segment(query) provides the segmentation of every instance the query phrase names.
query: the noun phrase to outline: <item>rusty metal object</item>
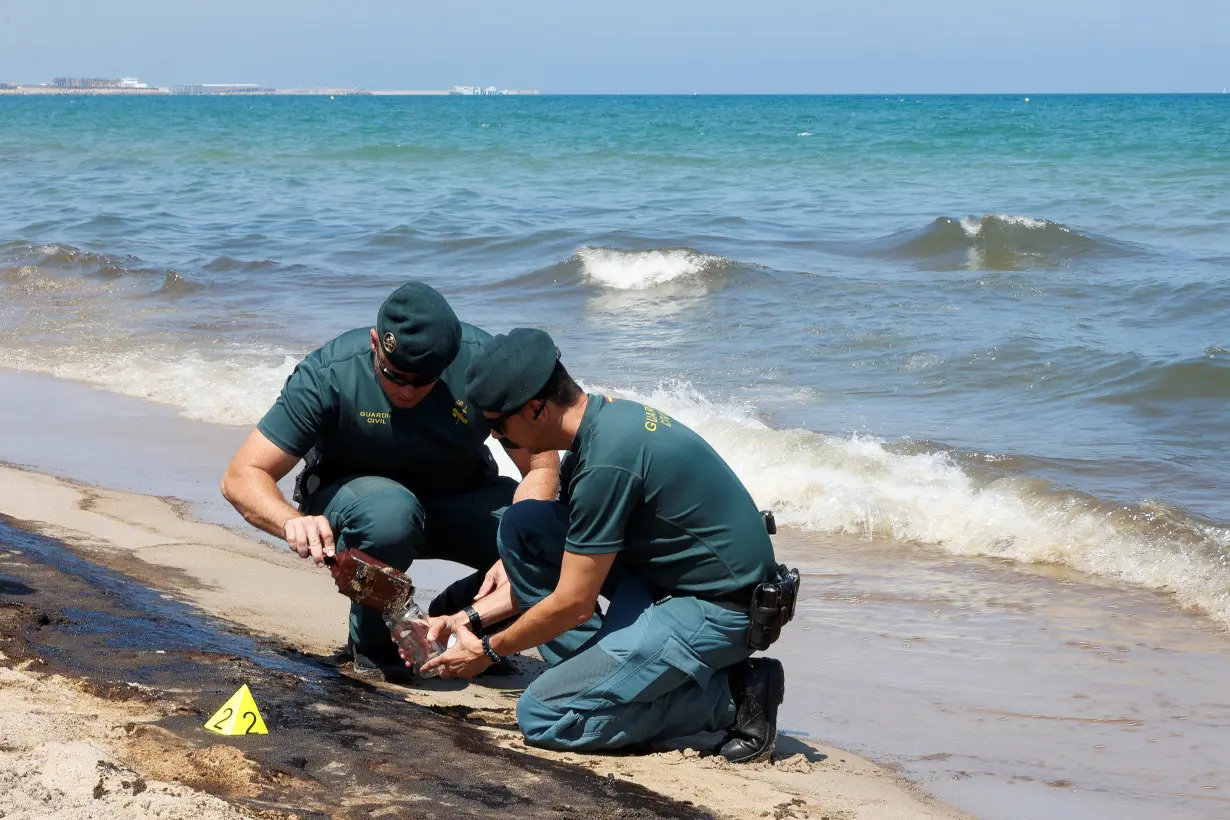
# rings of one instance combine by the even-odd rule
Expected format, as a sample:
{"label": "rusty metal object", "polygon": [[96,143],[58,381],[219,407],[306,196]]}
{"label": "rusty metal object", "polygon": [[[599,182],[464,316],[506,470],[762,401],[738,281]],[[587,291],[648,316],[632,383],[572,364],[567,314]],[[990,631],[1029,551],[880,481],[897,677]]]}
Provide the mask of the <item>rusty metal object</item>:
{"label": "rusty metal object", "polygon": [[387,564],[357,549],[346,549],[326,561],[339,592],[358,603],[376,609],[389,618],[399,618],[412,606],[415,589],[411,578]]}
{"label": "rusty metal object", "polygon": [[[326,561],[339,591],[357,603],[380,611],[393,639],[401,649],[408,666],[421,675],[422,664],[445,649],[440,643],[427,638],[429,626],[427,616],[416,604],[413,599],[415,588],[409,576],[357,549],[347,549]],[[437,669],[423,675],[432,678],[440,673]]]}

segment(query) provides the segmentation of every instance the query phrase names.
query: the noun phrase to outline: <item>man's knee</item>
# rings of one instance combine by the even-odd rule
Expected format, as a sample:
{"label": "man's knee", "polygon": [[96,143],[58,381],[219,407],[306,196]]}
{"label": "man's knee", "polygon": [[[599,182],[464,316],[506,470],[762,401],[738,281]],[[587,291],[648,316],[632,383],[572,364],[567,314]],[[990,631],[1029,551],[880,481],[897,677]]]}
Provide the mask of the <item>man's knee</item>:
{"label": "man's knee", "polygon": [[559,539],[562,548],[562,536],[566,535],[567,509],[556,501],[524,500],[509,507],[503,514],[498,532],[497,543],[501,559],[507,560],[510,554],[523,554],[528,545],[542,545]]}
{"label": "man's knee", "polygon": [[421,504],[413,493],[397,482],[379,477],[363,477],[348,482],[339,492],[335,509],[328,511],[329,518],[339,532],[345,548],[359,548],[378,556],[385,555],[409,561],[423,540],[424,511]]}
{"label": "man's knee", "polygon": [[516,705],[516,717],[518,725],[527,742],[536,745],[558,746],[563,739],[558,737],[560,725],[567,716],[565,712],[539,699],[532,693],[528,691],[522,694]]}
{"label": "man's knee", "polygon": [[517,700],[517,724],[528,744],[549,749],[583,752],[613,750],[627,744],[618,725],[618,715],[613,713],[588,713],[560,707],[539,699],[527,691]]}

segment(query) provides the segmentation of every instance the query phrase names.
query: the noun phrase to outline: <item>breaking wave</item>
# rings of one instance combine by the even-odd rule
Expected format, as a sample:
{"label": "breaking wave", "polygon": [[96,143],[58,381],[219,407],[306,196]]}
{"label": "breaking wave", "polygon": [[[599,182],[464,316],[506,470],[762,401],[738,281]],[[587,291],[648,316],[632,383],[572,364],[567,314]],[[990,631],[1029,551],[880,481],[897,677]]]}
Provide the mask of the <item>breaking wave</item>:
{"label": "breaking wave", "polygon": [[678,249],[625,250],[587,246],[579,249],[574,256],[585,279],[602,287],[619,290],[645,290],[676,281],[701,277],[707,274],[722,271],[736,264],[733,260],[686,248]]}
{"label": "breaking wave", "polygon": [[200,288],[173,270],[149,266],[133,255],[122,257],[85,251],[66,245],[7,244],[0,246],[0,367],[48,374],[177,408],[188,418],[231,424],[248,424],[262,414],[303,352],[233,341],[195,321],[190,332],[183,327],[182,313],[170,304]]}
{"label": "breaking wave", "polygon": [[1125,243],[1085,234],[1059,223],[1025,216],[992,214],[959,219],[940,217],[925,228],[897,233],[860,248],[861,254],[894,259],[913,260],[924,265],[980,270],[1012,270],[1037,266],[1057,266],[1080,258],[1128,256],[1140,252]]}

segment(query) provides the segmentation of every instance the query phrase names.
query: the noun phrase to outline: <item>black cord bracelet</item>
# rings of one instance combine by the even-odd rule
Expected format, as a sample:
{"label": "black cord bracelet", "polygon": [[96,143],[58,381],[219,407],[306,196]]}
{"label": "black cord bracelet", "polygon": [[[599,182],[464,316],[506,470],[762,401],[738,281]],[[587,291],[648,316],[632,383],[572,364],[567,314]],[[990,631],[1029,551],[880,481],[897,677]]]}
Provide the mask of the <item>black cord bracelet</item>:
{"label": "black cord bracelet", "polygon": [[503,657],[496,652],[491,646],[490,641],[490,636],[483,636],[482,641],[482,645],[485,655],[494,663],[498,663],[503,660]]}

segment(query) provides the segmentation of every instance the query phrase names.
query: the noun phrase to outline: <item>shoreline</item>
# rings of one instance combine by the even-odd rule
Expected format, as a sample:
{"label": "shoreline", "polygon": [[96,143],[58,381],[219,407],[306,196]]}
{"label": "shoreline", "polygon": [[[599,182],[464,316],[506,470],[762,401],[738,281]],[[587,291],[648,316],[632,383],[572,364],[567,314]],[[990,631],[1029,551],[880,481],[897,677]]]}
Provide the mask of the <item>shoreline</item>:
{"label": "shoreline", "polygon": [[[344,643],[346,600],[336,593],[328,576],[290,554],[241,536],[220,525],[193,520],[175,500],[110,490],[11,466],[0,466],[0,512],[40,533],[69,545],[73,552],[215,616],[291,644],[303,652],[326,655]],[[689,801],[720,816],[759,816],[763,810],[783,809],[781,817],[904,818],[958,818],[966,816],[937,803],[901,777],[852,753],[783,735],[775,763],[739,768],[682,749],[635,756],[561,754],[526,748],[515,731],[487,727],[496,745],[636,784],[678,801]],[[487,724],[511,726],[514,697],[510,690],[474,684],[460,688],[441,682],[427,682],[420,688],[397,691],[407,702],[431,706],[437,713],[484,716]]]}
{"label": "shoreline", "polygon": [[[795,619],[772,653],[786,664],[788,693],[780,718],[784,754],[806,737],[863,755],[946,805],[989,820],[1031,820],[1041,815],[1090,820],[1113,814],[1126,820],[1143,820],[1164,814],[1203,816],[1223,798],[1230,750],[1223,682],[1230,673],[1230,636],[1206,617],[1178,609],[1168,594],[1125,587],[1059,566],[960,556],[908,543],[804,532],[785,527],[775,540],[779,559],[803,571],[806,590]],[[163,534],[129,535],[128,551],[102,544],[99,556],[126,563],[130,575],[145,565],[132,556],[166,564],[191,557],[200,562],[201,525],[232,546],[215,554],[242,572],[274,568],[326,591],[321,606],[339,608],[304,630],[306,639],[337,633],[312,651],[323,652],[341,644],[346,601],[280,544],[250,528],[220,497],[216,480],[248,429],[187,419],[172,408],[39,374],[0,370],[0,389],[14,400],[0,404],[0,461],[18,465],[35,501],[58,493],[95,499],[54,519],[67,526],[92,527],[163,529]],[[507,695],[483,684],[455,692],[404,690],[402,697],[452,717],[510,724]],[[423,561],[411,569],[417,585],[429,595],[467,572],[449,561]],[[205,597],[224,593],[225,571],[204,560],[205,582],[182,576]],[[115,491],[119,490],[132,522],[74,517],[113,512]],[[840,752],[824,761],[808,761],[819,775],[849,756]],[[668,771],[652,755],[644,761],[651,780]],[[0,514],[23,496],[0,489]],[[292,626],[259,630],[286,638]],[[315,613],[309,598],[289,603]],[[1156,697],[1162,681],[1168,696]]]}

